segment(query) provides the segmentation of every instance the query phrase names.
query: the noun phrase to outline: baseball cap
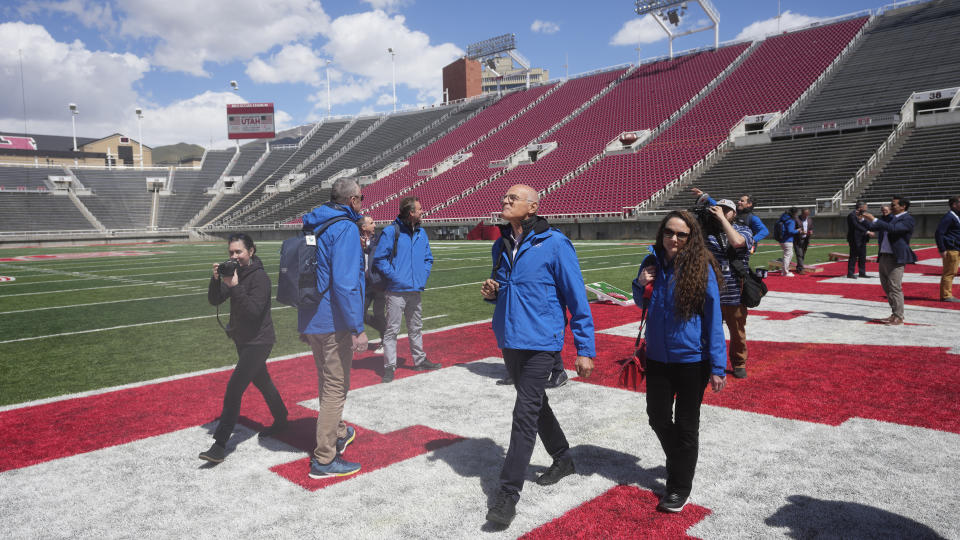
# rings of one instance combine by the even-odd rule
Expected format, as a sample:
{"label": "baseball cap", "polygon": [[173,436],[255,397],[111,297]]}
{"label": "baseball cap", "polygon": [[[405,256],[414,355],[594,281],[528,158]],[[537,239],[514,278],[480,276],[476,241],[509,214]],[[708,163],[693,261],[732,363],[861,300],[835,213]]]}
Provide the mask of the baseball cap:
{"label": "baseball cap", "polygon": [[717,201],[716,205],[726,207],[736,211],[737,209],[736,203],[728,199],[722,199],[718,201]]}

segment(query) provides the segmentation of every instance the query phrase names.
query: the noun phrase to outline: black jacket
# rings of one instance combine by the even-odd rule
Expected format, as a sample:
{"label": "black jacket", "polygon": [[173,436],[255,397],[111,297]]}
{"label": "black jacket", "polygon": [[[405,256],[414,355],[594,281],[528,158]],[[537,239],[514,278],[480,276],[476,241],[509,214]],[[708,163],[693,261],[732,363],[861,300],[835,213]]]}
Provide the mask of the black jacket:
{"label": "black jacket", "polygon": [[856,210],[849,212],[847,219],[847,241],[856,245],[865,244],[869,239],[867,235],[869,228],[869,224],[864,220],[859,220],[857,214]]}
{"label": "black jacket", "polygon": [[254,255],[249,266],[238,268],[239,282],[237,286],[229,288],[219,280],[211,277],[208,290],[208,300],[211,305],[218,305],[230,298],[230,319],[227,325],[227,334],[238,344],[273,344],[276,340],[271,315],[271,297],[272,289],[271,282],[260,259]]}

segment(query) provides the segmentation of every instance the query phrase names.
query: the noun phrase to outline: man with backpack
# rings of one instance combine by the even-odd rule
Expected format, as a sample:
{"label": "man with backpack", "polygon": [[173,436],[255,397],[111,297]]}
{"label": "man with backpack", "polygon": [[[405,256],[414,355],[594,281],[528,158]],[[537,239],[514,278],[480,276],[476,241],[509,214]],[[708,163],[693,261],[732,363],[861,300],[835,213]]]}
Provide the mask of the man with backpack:
{"label": "man with backpack", "polygon": [[384,350],[384,371],[382,382],[387,383],[393,381],[397,363],[397,337],[399,332],[402,314],[406,321],[410,350],[415,370],[438,370],[442,365],[428,360],[423,349],[421,293],[425,288],[433,263],[433,258],[426,232],[420,226],[422,207],[417,197],[405,197],[400,201],[399,214],[393,223],[384,228],[379,237],[372,265],[382,281],[386,299],[386,326],[382,342]]}
{"label": "man with backpack", "polygon": [[794,275],[790,270],[790,264],[793,257],[794,249],[794,242],[797,232],[797,219],[798,209],[792,206],[788,211],[784,212],[780,217],[774,226],[774,237],[779,243],[781,247],[783,255],[782,260],[783,264],[782,271],[782,275],[788,277],[793,277]]}
{"label": "man with backpack", "polygon": [[319,408],[316,433],[316,447],[311,458],[309,476],[316,479],[350,475],[360,471],[360,464],[343,460],[342,453],[355,438],[355,429],[343,423],[342,414],[350,382],[350,372],[353,351],[364,351],[367,347],[363,316],[364,294],[363,254],[356,224],[363,197],[356,179],[342,178],[334,182],[331,192],[331,201],[318,207],[303,217],[304,229],[315,232],[316,258],[315,280],[319,298],[298,302],[298,327],[302,340],[311,346],[319,378]]}

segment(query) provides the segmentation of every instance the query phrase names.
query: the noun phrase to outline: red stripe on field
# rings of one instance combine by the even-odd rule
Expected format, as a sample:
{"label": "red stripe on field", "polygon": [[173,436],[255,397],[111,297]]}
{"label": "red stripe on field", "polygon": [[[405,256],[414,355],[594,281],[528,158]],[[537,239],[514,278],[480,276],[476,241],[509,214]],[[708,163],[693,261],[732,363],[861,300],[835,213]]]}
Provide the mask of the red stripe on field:
{"label": "red stripe on field", "polygon": [[[310,466],[310,457],[272,467],[271,471],[309,491],[316,491],[332,485],[450,445],[466,439],[460,436],[418,425],[383,434],[354,425],[357,437],[344,453],[345,460],[361,463],[361,471],[351,476],[314,479],[308,477]],[[307,452],[311,452],[315,444],[312,426],[307,437],[300,437],[300,448]]]}
{"label": "red stripe on field", "polygon": [[[712,405],[786,418],[838,426],[850,418],[864,418],[917,427],[960,433],[960,388],[955,383],[960,377],[960,361],[947,348],[929,347],[902,347],[749,341],[748,379],[738,379],[728,376],[726,388],[721,393],[706,392],[704,402]],[[633,338],[597,334],[598,357],[593,375],[582,381],[616,388],[620,366],[617,362],[633,355]],[[566,369],[573,369],[575,352],[565,352],[564,361]]]}
{"label": "red stripe on field", "polygon": [[527,533],[520,539],[531,540],[562,538],[694,538],[685,532],[712,512],[709,509],[689,503],[680,513],[670,514],[657,511],[658,497],[651,492],[632,486],[618,485],[599,496],[569,511],[562,516]]}

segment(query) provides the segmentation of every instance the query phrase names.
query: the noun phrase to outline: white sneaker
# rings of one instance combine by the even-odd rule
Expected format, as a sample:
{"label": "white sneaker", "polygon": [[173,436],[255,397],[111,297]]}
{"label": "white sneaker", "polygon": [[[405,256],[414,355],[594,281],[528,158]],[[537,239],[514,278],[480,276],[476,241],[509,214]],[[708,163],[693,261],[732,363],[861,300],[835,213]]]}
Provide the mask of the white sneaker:
{"label": "white sneaker", "polygon": [[381,345],[374,350],[375,355],[376,354],[383,354],[384,352],[384,347]]}
{"label": "white sneaker", "polygon": [[788,271],[782,274],[785,277],[793,277],[796,275],[793,273]]}

